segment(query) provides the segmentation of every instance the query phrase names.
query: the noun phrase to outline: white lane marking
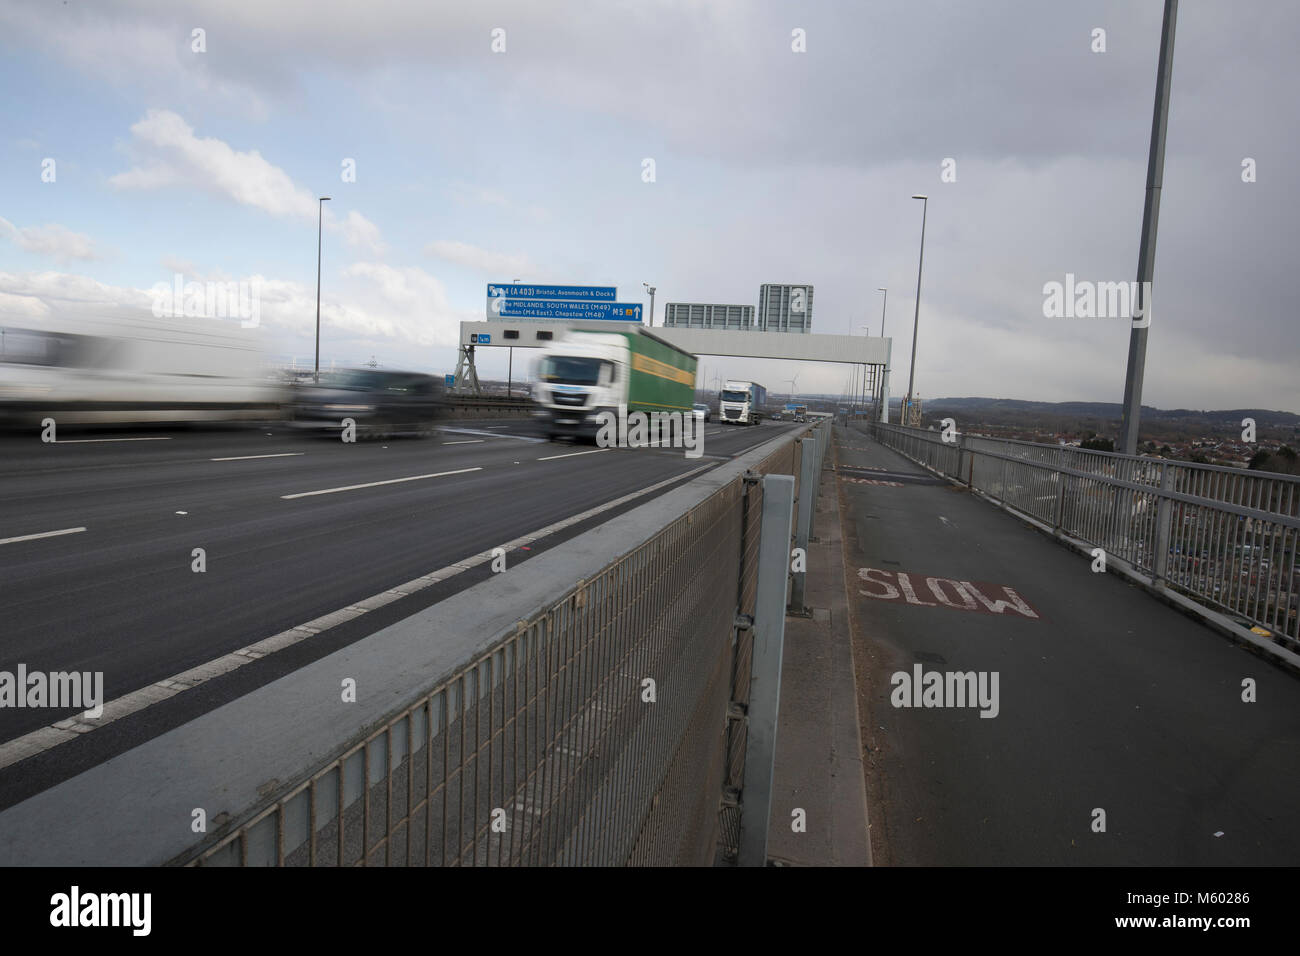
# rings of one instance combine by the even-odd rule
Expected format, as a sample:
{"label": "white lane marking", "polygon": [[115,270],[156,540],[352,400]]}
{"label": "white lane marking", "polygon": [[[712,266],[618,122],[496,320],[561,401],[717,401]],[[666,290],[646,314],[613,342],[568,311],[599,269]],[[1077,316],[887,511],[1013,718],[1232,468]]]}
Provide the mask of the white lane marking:
{"label": "white lane marking", "polygon": [[451,471],[419,475],[379,481],[280,496],[284,500],[335,493],[393,484],[472,472],[482,470],[481,466]]}
{"label": "white lane marking", "polygon": [[945,516],[939,515],[939,520],[946,526],[952,526],[948,519]]}
{"label": "white lane marking", "polygon": [[186,515],[189,513],[186,511],[176,511],[175,514],[178,515]]}
{"label": "white lane marking", "polygon": [[247,460],[269,458],[288,457],[305,455],[305,453],[279,453],[277,454],[271,454],[229,457],[211,458],[210,461],[218,462],[219,461],[228,461]]}
{"label": "white lane marking", "polygon": [[42,533],[0,539],[0,545],[19,542],[53,537],[83,532],[87,530],[84,526],[75,528],[64,529]]}
{"label": "white lane marking", "polygon": [[536,459],[538,461],[545,461],[603,452],[612,450],[608,448],[601,448],[593,450],[569,453],[559,455],[547,456]]}
{"label": "white lane marking", "polygon": [[445,427],[440,430],[445,433],[457,434],[476,435],[494,438],[503,438],[519,440],[531,443],[546,443],[546,439],[541,438],[488,431],[484,430],[453,427]]}
{"label": "white lane marking", "polygon": [[[216,659],[104,703],[101,717],[93,721],[77,716],[0,744],[0,769],[42,752],[217,677],[330,629],[491,560],[495,549],[490,549],[303,624],[256,642]],[[714,466],[704,465],[648,486],[500,545],[507,553],[674,483],[684,481]]]}
{"label": "white lane marking", "polygon": [[442,442],[443,445],[452,445],[472,443],[483,443],[487,439],[463,439],[465,440],[447,441]]}
{"label": "white lane marking", "polygon": [[144,441],[173,440],[168,436],[166,437],[147,437],[125,438],[99,439],[69,440],[59,440],[50,443],[64,444],[79,443],[96,443],[113,442]]}

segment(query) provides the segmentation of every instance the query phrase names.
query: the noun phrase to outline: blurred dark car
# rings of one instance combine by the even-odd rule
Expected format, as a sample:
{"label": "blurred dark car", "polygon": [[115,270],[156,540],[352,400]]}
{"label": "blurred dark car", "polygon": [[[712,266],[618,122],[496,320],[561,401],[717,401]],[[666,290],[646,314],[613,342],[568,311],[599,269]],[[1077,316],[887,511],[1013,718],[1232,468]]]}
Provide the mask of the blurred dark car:
{"label": "blurred dark car", "polygon": [[404,434],[429,435],[447,412],[447,395],[442,379],[427,374],[371,369],[351,369],[322,374],[319,383],[300,384],[294,388],[293,424],[304,429],[342,429],[345,418],[355,421],[357,438],[381,438]]}

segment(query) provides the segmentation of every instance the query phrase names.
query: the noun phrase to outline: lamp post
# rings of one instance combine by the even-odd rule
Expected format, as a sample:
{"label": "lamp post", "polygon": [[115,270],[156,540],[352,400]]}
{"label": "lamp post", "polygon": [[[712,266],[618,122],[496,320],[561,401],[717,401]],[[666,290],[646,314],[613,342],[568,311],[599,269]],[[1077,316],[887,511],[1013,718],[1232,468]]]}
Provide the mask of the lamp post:
{"label": "lamp post", "polygon": [[[864,362],[861,366],[861,384],[860,393],[854,396],[855,415],[860,397],[862,407],[866,408],[867,398],[867,366]],[[865,324],[860,327],[864,334],[864,338],[869,337],[869,325]]]}
{"label": "lamp post", "polygon": [[1148,329],[1152,306],[1147,294],[1153,276],[1161,192],[1162,186],[1173,52],[1177,13],[1177,0],[1165,0],[1155,96],[1138,266],[1137,285],[1142,321],[1131,328],[1120,438],[1116,450],[1128,455],[1137,455]]}
{"label": "lamp post", "polygon": [[648,292],[650,297],[649,326],[653,328],[654,310],[654,299],[656,291],[655,287],[643,282],[643,286]]}
{"label": "lamp post", "polygon": [[321,277],[321,255],[323,212],[323,201],[330,201],[331,197],[319,197],[318,204],[318,271],[316,317],[315,363],[314,370],[314,380],[318,385],[319,381],[320,335],[320,299]]}
{"label": "lamp post", "polygon": [[[509,401],[512,397],[512,374],[513,352],[513,345],[508,350],[508,374],[507,397]],[[517,285],[522,281],[518,278],[514,278],[512,284]]]}
{"label": "lamp post", "polygon": [[[876,291],[883,293],[882,306],[881,338],[884,339],[887,301],[887,288],[883,287],[877,287]],[[878,404],[880,391],[883,387],[884,379],[888,372],[887,364],[883,370],[877,385],[876,403]]]}
{"label": "lamp post", "polygon": [[926,217],[928,210],[928,195],[914,195],[910,198],[923,200],[923,218],[918,266],[918,276],[914,318],[914,327],[912,347],[911,365],[906,403],[904,408],[905,426],[910,418],[910,411],[913,399],[913,393],[917,339],[917,333],[919,325],[919,303],[923,263],[924,243]]}

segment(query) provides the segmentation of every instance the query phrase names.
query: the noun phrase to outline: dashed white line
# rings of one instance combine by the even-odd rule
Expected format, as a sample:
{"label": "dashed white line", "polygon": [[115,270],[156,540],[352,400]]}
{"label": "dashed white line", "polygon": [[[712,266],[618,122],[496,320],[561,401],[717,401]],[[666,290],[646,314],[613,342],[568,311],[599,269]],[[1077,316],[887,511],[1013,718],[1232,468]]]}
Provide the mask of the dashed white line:
{"label": "dashed white line", "polygon": [[536,459],[538,461],[545,461],[603,452],[611,450],[608,448],[600,448],[592,450],[568,453],[559,455],[547,456]]}
{"label": "dashed white line", "polygon": [[172,440],[170,436],[162,437],[146,437],[124,438],[98,439],[68,440],[59,440],[50,443],[62,444],[81,443],[98,443],[113,442],[146,441]]}
{"label": "dashed white line", "polygon": [[479,471],[481,466],[444,472],[419,475],[359,484],[279,496],[286,500],[348,491],[380,486]]}
{"label": "dashed white line", "polygon": [[441,432],[451,434],[457,434],[476,435],[500,439],[512,439],[532,443],[546,443],[546,439],[536,437],[494,432],[481,429],[476,429],[453,427],[443,427]]}
{"label": "dashed white line", "polygon": [[[101,717],[92,721],[81,717],[73,717],[0,744],[0,768],[6,767],[133,713],[287,647],[489,561],[493,558],[493,550],[487,550],[308,622],[266,638],[209,662],[106,702]],[[557,522],[501,545],[507,553],[674,483],[687,480],[712,466],[705,465],[666,479]]]}
{"label": "dashed white line", "polygon": [[229,457],[211,458],[210,461],[233,461],[284,457],[301,456],[306,453],[279,453],[277,454],[271,454]]}
{"label": "dashed white line", "polygon": [[47,538],[83,532],[88,529],[84,527],[78,527],[34,534],[0,539],[0,545]]}
{"label": "dashed white line", "polygon": [[486,441],[486,439],[464,439],[466,440],[446,441],[442,442],[443,445],[452,445],[472,443],[482,443]]}

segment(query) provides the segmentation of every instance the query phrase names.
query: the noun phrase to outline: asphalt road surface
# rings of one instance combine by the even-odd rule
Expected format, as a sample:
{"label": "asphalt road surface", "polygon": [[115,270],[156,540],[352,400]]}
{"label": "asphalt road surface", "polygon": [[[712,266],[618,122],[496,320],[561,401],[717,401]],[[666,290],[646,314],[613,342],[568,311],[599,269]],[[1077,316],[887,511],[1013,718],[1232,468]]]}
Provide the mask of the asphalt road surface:
{"label": "asphalt road surface", "polygon": [[[61,432],[57,444],[42,444],[37,436],[0,435],[0,671],[103,671],[104,698],[112,700],[597,506],[667,480],[654,494],[671,493],[673,479],[717,463],[795,427],[773,422],[754,428],[706,425],[702,458],[687,458],[681,449],[613,449],[543,441],[528,421],[451,423],[437,437],[344,443],[335,438],[309,437],[282,427]],[[372,611],[314,637],[0,770],[0,807],[12,803],[486,578],[486,564]],[[0,751],[5,744],[77,713],[70,710],[0,708]],[[512,565],[644,501],[642,496],[508,554]],[[194,549],[203,549],[206,570],[196,573]]]}
{"label": "asphalt road surface", "polygon": [[[904,865],[1294,865],[1300,858],[1300,819],[1292,798],[1300,787],[1300,680],[1112,573],[1093,573],[1091,561],[967,492],[932,480],[922,469],[859,433],[837,429],[847,586],[855,639],[875,862]],[[945,686],[944,707],[895,706],[896,674],[913,675],[926,672],[999,674],[997,707],[952,706]],[[1255,702],[1243,701],[1245,680],[1253,681]]]}

